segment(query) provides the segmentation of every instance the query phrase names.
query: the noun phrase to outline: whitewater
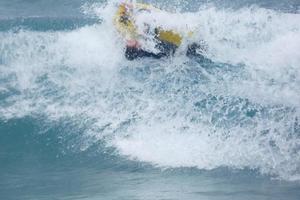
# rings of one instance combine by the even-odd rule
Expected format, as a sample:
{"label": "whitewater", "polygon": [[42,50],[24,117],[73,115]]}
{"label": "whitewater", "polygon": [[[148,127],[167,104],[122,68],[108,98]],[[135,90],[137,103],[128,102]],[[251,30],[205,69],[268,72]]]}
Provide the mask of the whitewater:
{"label": "whitewater", "polygon": [[[182,31],[187,27],[194,30],[193,41],[204,41],[207,47],[204,56],[212,62],[204,62],[186,57],[184,52],[189,40],[185,41],[174,57],[157,60],[149,58],[127,61],[124,55],[125,43],[115,28],[113,20],[119,1],[66,1],[58,7],[58,1],[20,4],[20,12],[10,12],[19,3],[13,0],[10,4],[3,2],[0,9],[6,15],[0,15],[0,195],[5,199],[300,199],[300,15],[298,9],[300,5],[297,1],[289,1],[290,7],[283,7],[272,0],[260,5],[249,1],[236,1],[231,3],[180,1],[173,2],[147,1],[167,11],[171,17],[167,18],[167,14],[143,16],[142,21]],[[50,11],[42,11],[46,7],[50,7],[51,2],[55,3]],[[69,10],[73,6],[78,10]]]}

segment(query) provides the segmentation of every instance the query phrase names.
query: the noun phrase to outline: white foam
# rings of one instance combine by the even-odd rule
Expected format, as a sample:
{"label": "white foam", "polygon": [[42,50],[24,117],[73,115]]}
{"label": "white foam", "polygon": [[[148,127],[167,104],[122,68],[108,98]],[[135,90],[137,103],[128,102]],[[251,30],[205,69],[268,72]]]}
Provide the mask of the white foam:
{"label": "white foam", "polygon": [[[166,13],[141,17],[150,23],[180,30],[189,23],[195,32],[195,41],[204,40],[208,46],[207,56],[214,61],[231,64],[233,69],[228,70],[215,67],[209,70],[193,63],[191,66],[184,55],[178,54],[177,58],[155,61],[148,59],[129,62],[124,59],[124,43],[117,33],[111,20],[117,8],[114,2],[101,7],[93,6],[85,8],[87,12],[93,12],[102,19],[103,23],[70,31],[52,32],[43,32],[25,31],[0,33],[0,50],[1,56],[0,79],[6,83],[0,86],[0,93],[11,93],[0,107],[0,118],[10,119],[30,115],[45,115],[51,120],[58,120],[69,116],[79,123],[93,122],[85,134],[104,140],[117,149],[120,154],[139,161],[144,161],[163,167],[196,167],[202,169],[211,169],[222,167],[257,169],[263,173],[290,180],[299,180],[300,146],[299,135],[296,134],[299,115],[300,100],[299,81],[300,52],[299,37],[300,25],[299,14],[286,14],[259,8],[246,8],[239,10],[220,10],[213,8],[202,9],[195,13],[173,13],[171,18],[165,17]],[[253,117],[246,116],[247,111],[257,112]],[[204,102],[203,109],[196,106],[196,102]],[[84,144],[81,149],[87,149],[89,144]],[[242,64],[242,69],[236,66]]]}

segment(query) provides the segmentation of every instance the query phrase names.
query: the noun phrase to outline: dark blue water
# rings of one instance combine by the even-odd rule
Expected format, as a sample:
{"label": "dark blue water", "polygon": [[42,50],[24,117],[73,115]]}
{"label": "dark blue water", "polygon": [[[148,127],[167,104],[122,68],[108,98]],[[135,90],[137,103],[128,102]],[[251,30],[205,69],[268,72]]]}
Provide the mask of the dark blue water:
{"label": "dark blue water", "polygon": [[196,25],[195,35],[207,44],[206,56],[211,62],[187,58],[180,50],[174,57],[160,60],[145,59],[129,62],[124,57],[124,46],[111,20],[116,9],[117,1],[77,1],[39,0],[14,1],[2,0],[0,4],[0,199],[153,199],[235,199],[239,200],[256,199],[300,199],[300,193],[300,31],[299,0],[277,1],[273,0],[257,1],[246,0],[226,1],[146,1],[173,12],[173,18],[162,20],[166,25],[178,19],[177,26]]}

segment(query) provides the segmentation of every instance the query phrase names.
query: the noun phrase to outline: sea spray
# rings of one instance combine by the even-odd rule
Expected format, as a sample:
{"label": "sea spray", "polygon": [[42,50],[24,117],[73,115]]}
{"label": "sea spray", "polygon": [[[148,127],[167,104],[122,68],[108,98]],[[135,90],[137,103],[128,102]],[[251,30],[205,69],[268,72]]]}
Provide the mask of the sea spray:
{"label": "sea spray", "polygon": [[[104,142],[107,148],[114,148],[118,154],[127,158],[165,168],[195,167],[208,170],[224,167],[231,169],[255,169],[262,173],[286,180],[298,180],[300,163],[299,112],[300,93],[298,87],[300,82],[299,75],[299,37],[300,25],[299,14],[284,13],[256,7],[233,10],[227,10],[211,7],[188,13],[174,12],[173,16],[180,18],[184,17],[184,21],[178,21],[178,27],[184,27],[192,22],[195,36],[194,41],[204,41],[207,45],[206,57],[213,61],[210,65],[187,59],[183,52],[176,54],[176,58],[159,60],[143,59],[130,62],[124,58],[124,42],[115,29],[112,19],[117,8],[116,2],[108,2],[107,6],[95,6],[85,12],[94,12],[101,19],[99,23],[68,31],[47,31],[43,32],[26,30],[0,32],[1,76],[1,98],[0,115],[1,119],[8,120],[29,116],[38,118],[42,115],[53,121],[69,118],[80,124],[88,122],[90,126],[83,133],[88,138]],[[162,26],[176,26],[171,19],[157,22]],[[86,150],[93,142],[79,143],[78,149]],[[151,16],[145,19],[151,24],[156,16]]]}

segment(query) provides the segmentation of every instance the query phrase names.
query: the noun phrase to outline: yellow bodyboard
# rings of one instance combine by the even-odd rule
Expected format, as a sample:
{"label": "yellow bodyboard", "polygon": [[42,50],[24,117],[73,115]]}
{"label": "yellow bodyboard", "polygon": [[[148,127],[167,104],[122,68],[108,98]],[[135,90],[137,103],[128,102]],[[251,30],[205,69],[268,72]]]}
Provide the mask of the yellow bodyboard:
{"label": "yellow bodyboard", "polygon": [[[134,20],[135,22],[134,17],[130,11],[131,8],[126,4],[121,4],[119,7],[115,16],[114,23],[117,29],[122,35],[126,40],[134,39],[138,39],[138,35],[136,26]],[[172,30],[165,30],[161,27],[157,27],[157,36],[159,40],[173,44],[179,47],[182,42],[182,36],[178,33]],[[137,3],[137,4],[132,5],[136,8],[139,9],[143,9],[151,11],[152,10],[158,9],[150,5]]]}

